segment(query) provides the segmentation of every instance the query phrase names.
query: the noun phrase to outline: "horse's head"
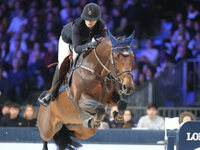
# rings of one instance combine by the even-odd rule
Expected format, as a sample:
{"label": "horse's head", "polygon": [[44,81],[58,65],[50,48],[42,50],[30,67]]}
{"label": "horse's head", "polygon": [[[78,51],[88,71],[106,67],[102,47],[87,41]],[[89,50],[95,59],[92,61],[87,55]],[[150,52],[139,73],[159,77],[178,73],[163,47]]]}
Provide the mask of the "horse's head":
{"label": "horse's head", "polygon": [[134,55],[130,47],[130,45],[134,36],[134,31],[129,37],[125,38],[119,39],[118,40],[112,35],[110,31],[108,31],[109,33],[110,40],[112,44],[111,63],[111,67],[113,71],[111,73],[115,79],[117,79],[120,83],[122,88],[122,92],[127,95],[129,95],[133,92],[134,86],[132,74],[132,68],[134,57]]}

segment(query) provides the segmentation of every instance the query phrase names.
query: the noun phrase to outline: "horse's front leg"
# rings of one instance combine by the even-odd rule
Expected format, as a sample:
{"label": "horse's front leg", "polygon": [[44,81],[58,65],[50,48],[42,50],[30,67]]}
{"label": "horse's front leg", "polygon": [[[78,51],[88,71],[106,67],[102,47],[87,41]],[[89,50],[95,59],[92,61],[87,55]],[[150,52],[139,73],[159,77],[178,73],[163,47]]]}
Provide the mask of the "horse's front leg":
{"label": "horse's front leg", "polygon": [[113,113],[114,118],[117,123],[123,123],[123,115],[126,109],[127,105],[127,101],[122,99],[117,102],[118,111],[119,112],[115,111]]}
{"label": "horse's front leg", "polygon": [[114,118],[117,123],[122,123],[123,121],[123,115],[127,107],[127,101],[123,99],[122,98],[119,93],[115,92],[113,95],[113,99],[116,103],[117,105],[118,111],[119,112],[115,111],[113,113]]}
{"label": "horse's front leg", "polygon": [[79,103],[79,108],[80,106],[81,110],[88,112],[92,114],[91,117],[85,120],[84,119],[83,125],[86,127],[92,128],[96,128],[100,126],[100,122],[102,121],[103,117],[103,116],[105,113],[105,111],[104,104],[101,103],[96,100],[92,99],[93,98],[89,96],[84,94],[83,96],[82,94],[81,101]]}

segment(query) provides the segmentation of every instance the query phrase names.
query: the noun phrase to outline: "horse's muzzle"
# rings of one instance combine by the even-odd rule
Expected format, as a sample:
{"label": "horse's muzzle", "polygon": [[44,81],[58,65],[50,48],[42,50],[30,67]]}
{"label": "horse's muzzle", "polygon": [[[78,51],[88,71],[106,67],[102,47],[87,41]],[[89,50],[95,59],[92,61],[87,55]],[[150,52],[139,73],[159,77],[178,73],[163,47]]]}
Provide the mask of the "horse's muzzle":
{"label": "horse's muzzle", "polygon": [[134,87],[135,86],[128,86],[124,84],[122,86],[122,92],[126,95],[131,95],[133,93]]}

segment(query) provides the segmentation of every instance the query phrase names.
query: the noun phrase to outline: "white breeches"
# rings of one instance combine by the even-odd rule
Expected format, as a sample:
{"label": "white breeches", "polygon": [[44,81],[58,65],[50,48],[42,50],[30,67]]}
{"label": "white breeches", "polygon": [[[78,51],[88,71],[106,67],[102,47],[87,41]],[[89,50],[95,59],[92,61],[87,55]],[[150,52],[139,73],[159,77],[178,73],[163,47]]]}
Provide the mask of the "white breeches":
{"label": "white breeches", "polygon": [[61,36],[60,35],[58,46],[58,67],[60,70],[60,67],[65,58],[71,54],[71,52],[73,56],[73,60],[75,60],[75,59],[78,55],[74,50],[74,49],[71,44],[66,43],[63,41]]}

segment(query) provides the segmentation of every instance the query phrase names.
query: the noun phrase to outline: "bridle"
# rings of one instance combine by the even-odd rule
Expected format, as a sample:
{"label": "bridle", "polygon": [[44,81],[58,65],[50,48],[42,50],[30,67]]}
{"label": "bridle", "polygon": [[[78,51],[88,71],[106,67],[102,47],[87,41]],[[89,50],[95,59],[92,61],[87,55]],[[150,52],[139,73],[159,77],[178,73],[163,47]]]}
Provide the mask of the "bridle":
{"label": "bridle", "polygon": [[[93,70],[85,66],[81,65],[80,67],[85,69],[91,72],[102,79],[103,79],[104,83],[104,87],[106,85],[106,81],[109,80],[113,80],[121,85],[122,89],[121,91],[120,89],[120,93],[123,94],[127,91],[126,90],[123,85],[124,79],[126,76],[131,75],[132,77],[132,72],[131,70],[127,70],[120,72],[119,73],[117,69],[116,68],[116,63],[113,57],[113,53],[118,52],[122,55],[126,57],[128,57],[132,52],[130,48],[130,46],[126,46],[122,47],[117,47],[111,48],[110,58],[111,66],[110,64],[110,69],[107,68],[102,62],[98,56],[96,52],[96,47],[93,51],[96,58],[98,62],[108,73],[109,74],[105,77],[104,77],[97,73]],[[120,77],[123,73],[124,75],[123,77],[120,81]]]}
{"label": "bridle", "polygon": [[[132,52],[130,46],[124,46],[122,47],[115,47],[111,49],[111,56],[110,54],[111,58],[110,56],[111,64],[111,71],[112,69],[114,73],[111,72],[111,74],[115,79],[117,81],[121,84],[123,84],[124,79],[127,75],[131,75],[132,77],[132,72],[131,70],[127,70],[120,72],[117,71],[116,67],[115,63],[116,65],[116,63],[113,57],[113,53],[117,52],[126,57],[128,57]],[[123,74],[125,75],[123,77],[122,80],[120,80],[120,76]]]}

